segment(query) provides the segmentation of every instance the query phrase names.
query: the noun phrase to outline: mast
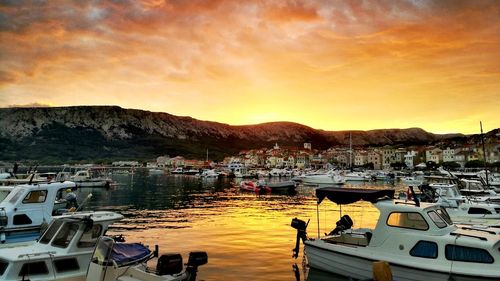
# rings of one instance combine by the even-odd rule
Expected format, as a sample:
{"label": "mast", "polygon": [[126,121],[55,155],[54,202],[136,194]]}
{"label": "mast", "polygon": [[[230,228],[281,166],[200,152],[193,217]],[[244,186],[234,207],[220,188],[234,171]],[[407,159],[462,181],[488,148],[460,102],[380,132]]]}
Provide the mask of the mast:
{"label": "mast", "polygon": [[486,181],[486,186],[488,189],[489,185],[488,172],[487,165],[487,161],[485,147],[484,137],[483,134],[482,121],[480,121],[481,139],[483,151],[484,169],[485,169]]}
{"label": "mast", "polygon": [[206,150],[206,161],[208,164],[208,147]]}
{"label": "mast", "polygon": [[350,166],[350,170],[352,173],[353,169],[353,163],[352,159],[353,155],[352,146],[352,132],[350,132],[350,145],[349,149],[350,157],[349,162]]}

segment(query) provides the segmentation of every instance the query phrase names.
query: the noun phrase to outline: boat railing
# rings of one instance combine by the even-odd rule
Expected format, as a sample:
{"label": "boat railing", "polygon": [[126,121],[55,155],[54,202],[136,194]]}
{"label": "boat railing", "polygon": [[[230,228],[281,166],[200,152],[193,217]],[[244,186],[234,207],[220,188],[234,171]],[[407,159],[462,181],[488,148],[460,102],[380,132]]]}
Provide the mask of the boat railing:
{"label": "boat railing", "polygon": [[463,226],[461,227],[460,228],[460,229],[467,230],[471,230],[476,231],[483,232],[494,235],[498,234],[496,232],[491,230],[478,228],[476,227],[471,227]]}
{"label": "boat railing", "polygon": [[474,238],[476,238],[483,241],[487,241],[488,239],[485,237],[478,236],[469,234],[459,233],[455,232],[451,232],[450,235],[455,236],[464,236]]}
{"label": "boat railing", "polygon": [[32,253],[26,254],[22,254],[18,255],[18,258],[22,258],[25,257],[29,258],[42,256],[45,255],[52,256],[56,254],[56,252],[54,251],[48,251],[46,252]]}

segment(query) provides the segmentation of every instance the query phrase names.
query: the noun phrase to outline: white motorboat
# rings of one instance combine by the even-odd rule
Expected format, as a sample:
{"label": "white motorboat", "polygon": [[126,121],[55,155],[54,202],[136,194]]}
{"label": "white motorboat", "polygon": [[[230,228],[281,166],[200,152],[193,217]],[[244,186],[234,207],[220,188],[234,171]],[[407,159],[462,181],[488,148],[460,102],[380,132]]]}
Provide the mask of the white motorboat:
{"label": "white motorboat", "polygon": [[477,175],[479,177],[486,185],[486,183],[496,191],[500,191],[500,176],[499,176],[496,174],[489,172],[487,174],[485,170],[478,172]]}
{"label": "white motorboat", "polygon": [[452,280],[461,281],[484,280],[500,280],[500,236],[497,228],[459,227],[452,222],[446,211],[441,206],[432,203],[406,202],[392,199],[395,190],[346,189],[329,187],[315,190],[319,205],[325,197],[338,204],[349,204],[361,200],[371,201],[381,214],[374,229],[351,229],[353,223],[349,216],[343,216],[332,233],[320,238],[308,238],[306,233],[307,223],[297,219],[292,220],[292,227],[297,228],[297,243],[294,256],[298,255],[299,238],[303,240],[308,263],[313,268],[359,279],[370,278],[372,274],[372,262],[381,260],[389,263],[395,280],[404,281],[417,281],[424,280],[433,281]]}
{"label": "white motorboat", "polygon": [[345,180],[346,181],[369,181],[371,180],[371,176],[362,172],[349,172],[344,174]]}
{"label": "white motorboat", "polygon": [[[459,183],[460,193],[463,195],[478,197],[497,197],[498,195],[496,192],[490,189],[485,188],[485,187],[482,182],[478,180],[465,179],[461,179],[457,182]],[[499,200],[496,200],[500,202],[500,197]]]}
{"label": "white motorboat", "polygon": [[95,170],[82,170],[78,171],[72,176],[71,176],[69,180],[75,182],[78,187],[102,187],[109,188],[113,182],[111,178],[101,175],[97,174]]}
{"label": "white motorboat", "polygon": [[152,270],[147,267],[147,261],[152,258],[158,256],[158,249],[153,252],[143,245],[139,243],[116,243],[112,238],[106,237],[102,237],[99,241],[96,247],[87,271],[86,281],[191,281],[196,279],[197,271],[198,267],[207,263],[208,259],[206,252],[190,252],[187,267],[183,269],[182,255],[176,253],[164,254],[158,258],[156,269]]}
{"label": "white motorboat", "polygon": [[423,183],[423,179],[418,177],[412,176],[407,176],[400,178],[401,182],[402,182],[407,185],[418,185]]}
{"label": "white motorboat", "polygon": [[161,175],[165,173],[165,170],[160,168],[149,168],[148,170],[148,174],[151,175]]}
{"label": "white motorboat", "polygon": [[0,280],[16,281],[21,280],[29,280],[46,281],[50,280],[71,281],[84,281],[94,248],[99,237],[105,233],[111,223],[124,218],[119,213],[97,212],[76,213],[61,216],[54,220],[38,241],[34,241],[30,243],[17,243],[1,249],[0,254]]}
{"label": "white motorboat", "polygon": [[[67,202],[63,199],[67,189],[71,189],[75,187],[75,183],[67,181],[61,182],[20,185],[13,187],[0,204],[0,243],[10,243],[34,240],[39,237],[42,226],[46,225],[52,221],[52,217],[57,214],[59,209],[65,208]],[[7,193],[8,189],[3,192]]]}
{"label": "white motorboat", "polygon": [[286,180],[288,181],[281,181],[269,182],[265,182],[262,184],[270,188],[273,192],[282,191],[288,191],[295,190],[297,186],[297,183],[291,180]]}
{"label": "white motorboat", "polygon": [[32,183],[43,183],[54,182],[57,178],[58,174],[50,172],[44,173],[40,173],[35,172],[27,174],[4,174],[4,177],[0,178],[0,184],[5,186],[10,185],[16,185]]}
{"label": "white motorboat", "polygon": [[186,170],[185,171],[184,169],[183,174],[188,175],[195,175],[200,173],[201,172],[197,169],[191,168]]}
{"label": "white motorboat", "polygon": [[173,174],[184,174],[184,170],[183,167],[178,167],[176,168],[169,173]]}
{"label": "white motorboat", "polygon": [[332,170],[326,173],[320,174],[315,174],[305,175],[301,177],[302,182],[306,185],[324,185],[328,184],[335,185],[341,185],[345,183],[345,177],[344,177],[337,172]]}
{"label": "white motorboat", "polygon": [[219,173],[214,169],[206,169],[201,172],[200,177],[207,178],[216,178],[218,177],[220,173]]}
{"label": "white motorboat", "polygon": [[424,201],[438,204],[445,208],[454,222],[471,224],[472,223],[494,225],[498,224],[500,217],[500,204],[492,203],[485,197],[463,196],[456,186],[457,185],[422,185],[418,187],[422,193],[420,197],[422,201]]}

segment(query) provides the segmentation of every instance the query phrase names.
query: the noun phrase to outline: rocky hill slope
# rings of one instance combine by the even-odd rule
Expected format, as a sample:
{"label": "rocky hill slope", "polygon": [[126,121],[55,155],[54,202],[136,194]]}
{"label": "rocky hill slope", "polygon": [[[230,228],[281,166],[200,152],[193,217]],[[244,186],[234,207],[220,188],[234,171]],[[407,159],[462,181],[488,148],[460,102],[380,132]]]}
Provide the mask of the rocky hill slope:
{"label": "rocky hill slope", "polygon": [[[317,130],[300,124],[288,122],[274,122],[255,125],[235,126],[214,122],[202,121],[187,117],[180,117],[169,114],[122,108],[114,106],[77,106],[73,107],[30,108],[8,108],[0,109],[0,160],[16,160],[29,159],[49,161],[69,161],[123,159],[146,159],[165,154],[173,155],[182,155],[194,158],[204,158],[206,148],[214,158],[220,159],[224,156],[234,154],[243,149],[270,147],[276,142],[283,146],[301,147],[304,142],[311,142],[314,148],[323,149],[337,145],[349,145],[349,131],[331,131]],[[354,145],[372,146],[393,145],[427,144],[446,139],[466,138],[461,134],[443,135],[436,135],[417,128],[408,129],[392,129],[365,131],[351,131]]]}

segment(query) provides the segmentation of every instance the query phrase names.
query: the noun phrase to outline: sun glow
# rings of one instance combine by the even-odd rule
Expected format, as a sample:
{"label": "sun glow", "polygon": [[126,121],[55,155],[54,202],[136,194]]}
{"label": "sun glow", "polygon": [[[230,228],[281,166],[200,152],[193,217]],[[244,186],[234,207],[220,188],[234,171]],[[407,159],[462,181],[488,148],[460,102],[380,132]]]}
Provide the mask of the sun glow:
{"label": "sun glow", "polygon": [[319,129],[334,130],[420,127],[433,132],[477,133],[479,119],[484,121],[486,131],[500,125],[500,116],[497,112],[500,105],[500,33],[500,4],[496,1],[424,1],[382,2],[377,1],[325,3],[310,1],[267,1],[242,3],[231,1],[190,1],[186,2],[148,1],[126,3],[92,2],[81,4],[62,2],[19,3],[1,6],[0,33],[2,63],[0,67],[0,106],[33,105],[69,106],[74,105],[112,105],[156,111],[232,124],[247,124],[275,121],[293,121]]}

